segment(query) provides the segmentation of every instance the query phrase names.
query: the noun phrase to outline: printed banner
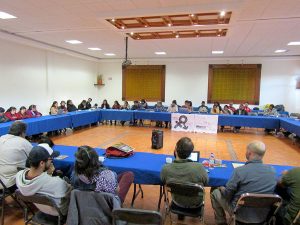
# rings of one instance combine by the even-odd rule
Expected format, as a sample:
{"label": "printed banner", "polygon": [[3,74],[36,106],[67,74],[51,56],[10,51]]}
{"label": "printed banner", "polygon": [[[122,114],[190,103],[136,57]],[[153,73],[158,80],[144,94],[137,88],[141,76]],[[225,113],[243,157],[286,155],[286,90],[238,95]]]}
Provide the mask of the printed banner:
{"label": "printed banner", "polygon": [[208,133],[215,134],[217,133],[218,125],[218,116],[216,115],[204,115],[196,114],[194,118],[194,132],[203,133]]}
{"label": "printed banner", "polygon": [[172,127],[172,131],[194,132],[215,134],[217,133],[218,125],[218,116],[216,115],[212,115],[192,114],[185,114],[173,113],[172,116],[171,121]]}
{"label": "printed banner", "polygon": [[172,113],[171,123],[172,125],[172,130],[175,131],[193,132],[194,132],[194,114],[186,114]]}

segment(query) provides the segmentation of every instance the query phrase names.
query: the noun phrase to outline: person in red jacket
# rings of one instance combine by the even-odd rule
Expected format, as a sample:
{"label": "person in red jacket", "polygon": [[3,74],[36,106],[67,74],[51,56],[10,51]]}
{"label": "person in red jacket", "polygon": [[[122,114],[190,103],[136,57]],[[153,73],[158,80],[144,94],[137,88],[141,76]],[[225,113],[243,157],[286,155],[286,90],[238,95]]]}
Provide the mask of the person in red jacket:
{"label": "person in red jacket", "polygon": [[5,116],[11,121],[17,120],[18,119],[16,111],[16,108],[15,107],[11,107],[5,112]]}
{"label": "person in red jacket", "polygon": [[17,114],[17,116],[19,120],[28,118],[27,114],[26,113],[26,107],[24,106],[22,106]]}
{"label": "person in red jacket", "polygon": [[37,111],[36,106],[37,105],[30,105],[27,111],[26,110],[27,118],[33,118],[42,116],[42,115],[41,113]]}
{"label": "person in red jacket", "polygon": [[247,101],[244,105],[244,109],[247,113],[251,112],[251,110],[248,105],[249,105]]}

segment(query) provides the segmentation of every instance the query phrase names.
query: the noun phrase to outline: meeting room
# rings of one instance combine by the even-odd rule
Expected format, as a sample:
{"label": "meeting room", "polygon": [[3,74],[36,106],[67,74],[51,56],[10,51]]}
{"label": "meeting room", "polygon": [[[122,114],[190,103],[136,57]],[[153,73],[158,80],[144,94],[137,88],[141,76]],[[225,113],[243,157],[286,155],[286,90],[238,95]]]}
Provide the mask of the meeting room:
{"label": "meeting room", "polygon": [[0,218],[0,225],[42,224],[91,225],[143,224],[148,225],[226,225],[264,224],[289,225],[300,225],[300,2],[295,0],[25,0],[0,1]]}

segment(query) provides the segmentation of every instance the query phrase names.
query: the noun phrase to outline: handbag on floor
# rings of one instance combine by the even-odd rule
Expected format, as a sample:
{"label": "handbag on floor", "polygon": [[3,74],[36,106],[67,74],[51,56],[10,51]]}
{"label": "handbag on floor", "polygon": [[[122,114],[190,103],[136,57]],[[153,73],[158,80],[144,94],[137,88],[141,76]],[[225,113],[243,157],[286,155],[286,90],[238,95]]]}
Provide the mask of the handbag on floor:
{"label": "handbag on floor", "polygon": [[111,146],[106,149],[106,153],[105,154],[107,158],[125,158],[130,156],[134,154],[133,148],[128,145],[127,145],[123,143],[118,143]]}

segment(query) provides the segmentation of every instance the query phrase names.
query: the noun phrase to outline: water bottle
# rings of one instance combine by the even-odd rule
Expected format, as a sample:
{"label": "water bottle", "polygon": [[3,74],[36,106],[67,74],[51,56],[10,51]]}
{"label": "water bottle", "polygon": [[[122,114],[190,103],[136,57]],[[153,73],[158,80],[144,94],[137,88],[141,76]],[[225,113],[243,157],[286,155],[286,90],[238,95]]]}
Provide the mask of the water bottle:
{"label": "water bottle", "polygon": [[212,168],[214,167],[215,162],[215,158],[214,153],[211,153],[209,159],[209,167]]}

